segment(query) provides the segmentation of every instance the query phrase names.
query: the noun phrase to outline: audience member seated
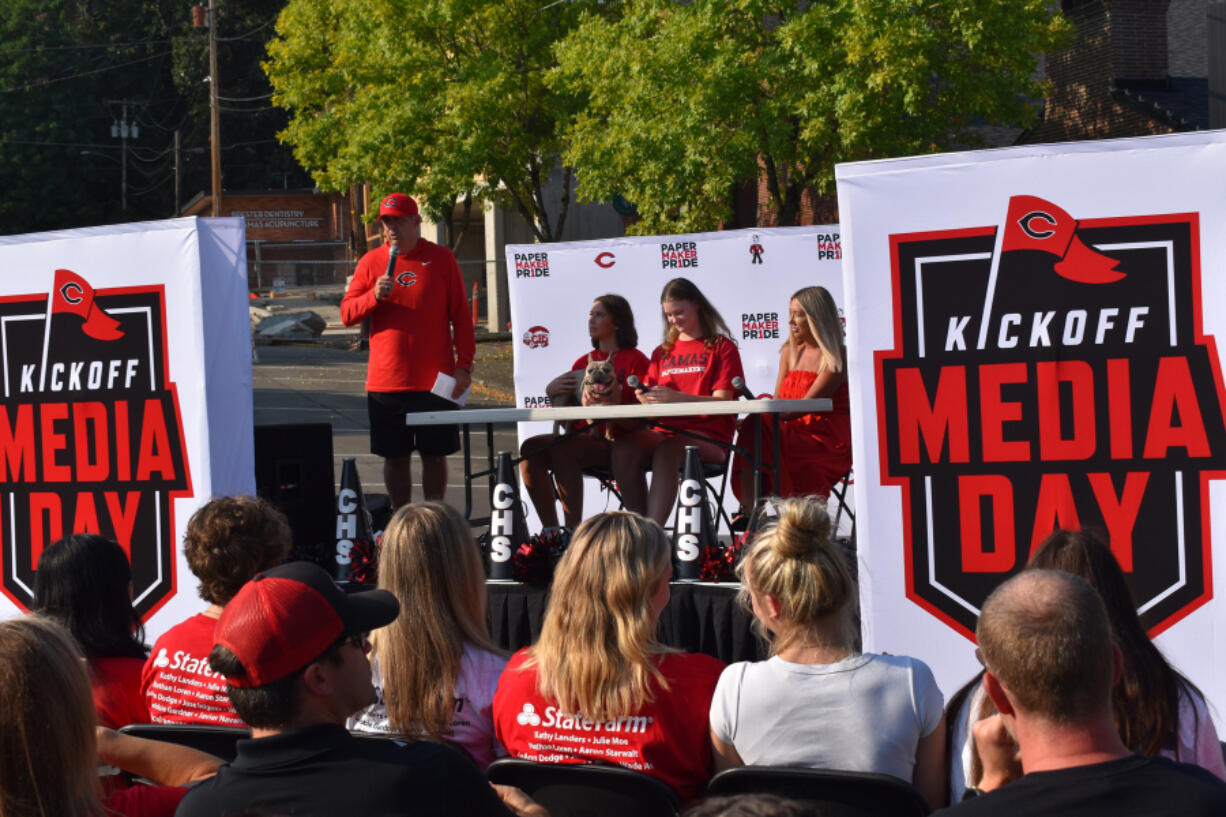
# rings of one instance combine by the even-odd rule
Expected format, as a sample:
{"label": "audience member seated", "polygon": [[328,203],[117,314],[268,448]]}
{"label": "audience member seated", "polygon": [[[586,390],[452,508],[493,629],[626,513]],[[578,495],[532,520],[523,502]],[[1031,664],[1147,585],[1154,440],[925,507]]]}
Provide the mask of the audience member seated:
{"label": "audience member seated", "polygon": [[[780,399],[831,398],[831,412],[780,415],[778,425],[772,415],[761,415],[762,429],[761,442],[762,481],[759,496],[828,496],[831,489],[851,468],[850,413],[842,322],[831,294],[824,287],[809,286],[794,293],[789,304],[789,340],[782,348],[774,395]],[[732,487],[743,506],[753,498],[753,472],[744,458],[738,456],[734,461]],[[752,418],[741,421],[736,445],[752,451],[755,441]],[[769,465],[773,464],[775,432],[780,424],[782,429],[780,439],[780,486],[775,487]]]}
{"label": "audience member seated", "polygon": [[[1132,753],[1121,741],[1112,710],[1112,687],[1121,670],[1122,655],[1114,640],[1101,596],[1083,579],[1061,570],[1027,569],[1002,584],[985,600],[977,624],[978,655],[985,668],[983,687],[999,712],[974,724],[973,734],[985,771],[975,795],[946,810],[957,817],[1031,815],[1050,817],[1140,815],[1151,817],[1203,817],[1226,814],[1226,784],[1200,767]],[[1020,762],[1021,777],[1014,779],[1014,765]]]}
{"label": "audience member seated", "polygon": [[117,728],[132,723],[145,723],[150,720],[141,689],[141,673],[150,650],[143,642],[143,628],[140,617],[132,605],[132,576],[127,556],[119,545],[96,534],[81,533],[63,538],[46,549],[40,557],[35,577],[33,610],[64,625],[86,657],[97,718],[102,726]]}
{"label": "audience member seated", "polygon": [[[566,527],[572,529],[583,519],[583,468],[611,466],[611,438],[635,428],[635,424],[624,422],[597,423],[588,430],[560,440],[556,434],[537,435],[526,440],[521,447],[521,478],[541,523],[547,531],[559,526],[554,497],[561,503]],[[596,298],[589,313],[588,328],[593,350],[579,357],[569,371],[553,379],[546,387],[546,393],[556,405],[579,405],[581,384],[589,361],[611,360],[617,382],[617,403],[637,404],[635,391],[625,385],[626,378],[633,375],[641,379],[646,375],[649,360],[637,348],[638,336],[631,307],[622,296],[606,293]],[[577,422],[570,425],[570,432],[576,432],[587,423]]]}
{"label": "audience member seated", "polygon": [[[34,615],[0,622],[0,813],[8,817],[89,817],[102,813],[136,817],[170,817],[187,790],[178,786],[213,773],[221,761],[190,749],[123,736],[95,726],[95,713],[84,658],[67,630],[53,620]],[[166,785],[139,785],[115,791],[101,799],[98,792],[98,761],[119,767]]]}
{"label": "audience member seated", "polygon": [[[732,379],[744,376],[740,356],[727,324],[698,288],[686,278],[675,278],[666,284],[660,297],[665,329],[663,343],[653,351],[643,389],[637,392],[638,402],[650,405],[681,402],[725,401],[738,397]],[[704,463],[725,463],[735,429],[735,416],[701,416],[701,408],[696,405],[694,416],[665,418],[666,425],[708,438],[702,440],[656,426],[630,433],[615,440],[612,457],[613,469],[627,509],[647,515],[661,525],[665,523],[676,496],[679,472],[687,445],[697,445]],[[653,474],[649,493],[643,467],[650,465]]]}
{"label": "audience member seated", "polygon": [[[1034,552],[1027,567],[1061,570],[1081,577],[1097,590],[1105,605],[1113,637],[1122,654],[1122,668],[1112,694],[1114,719],[1124,745],[1136,753],[1149,756],[1162,755],[1181,762],[1197,764],[1226,780],[1226,765],[1215,728],[1202,694],[1191,682],[1171,667],[1144,631],[1124,574],[1109,547],[1090,533],[1079,531],[1056,531]],[[983,768],[974,750],[969,723],[996,712],[981,683],[982,674],[952,697],[948,714],[951,728],[951,802],[960,802],[968,781],[978,781]]]}
{"label": "audience member seated", "polygon": [[[374,702],[366,633],[392,623],[400,610],[395,596],[383,589],[365,589],[347,593],[315,564],[294,562],[263,572],[246,584],[226,607],[218,621],[210,663],[214,671],[225,675],[232,704],[252,730],[252,738],[237,741],[235,761],[220,768],[216,777],[195,787],[180,804],[178,817],[212,817],[246,811],[314,817],[341,815],[505,815],[509,813],[478,769],[459,750],[442,743],[357,739],[345,729],[346,718]],[[521,814],[543,814],[543,810],[515,788],[506,793]]]}
{"label": "audience member seated", "polygon": [[505,752],[494,735],[492,704],[498,679],[508,660],[490,641],[485,612],[486,595],[482,562],[467,523],[453,508],[437,501],[401,506],[382,535],[379,559],[379,585],[398,598],[401,613],[394,622],[371,635],[373,679],[379,701],[349,720],[350,730],[425,736],[461,746],[482,770]]}
{"label": "audience member seated", "polygon": [[782,765],[890,774],[914,785],[933,806],[944,801],[944,730],[941,693],[929,668],[922,661],[902,656],[857,653],[851,615],[857,595],[843,552],[830,542],[831,524],[824,507],[805,499],[788,499],[777,502],[778,520],[751,542],[738,568],[748,605],[771,644],[772,657],[763,662],[739,662],[728,667],[721,676],[711,706],[710,723],[718,770],[741,765]]}
{"label": "audience member seated", "polygon": [[515,654],[499,682],[494,702],[495,732],[511,755],[539,762],[576,763],[607,761],[649,774],[669,784],[685,802],[700,795],[713,771],[705,717],[723,663],[706,655],[677,653],[656,641],[658,618],[668,601],[672,549],[661,527],[632,512],[605,512],[581,523],[557,567],[539,641]]}
{"label": "audience member seated", "polygon": [[170,628],[156,641],[142,673],[141,688],[153,723],[180,723],[239,727],[243,725],[227,698],[224,680],[211,670],[206,659],[212,647],[215,624],[223,608],[245,582],[257,573],[285,561],[291,545],[291,531],[285,516],[265,500],[246,496],[216,498],[199,509],[189,521],[183,548],[189,568],[200,582],[198,595],[210,605],[206,610]]}

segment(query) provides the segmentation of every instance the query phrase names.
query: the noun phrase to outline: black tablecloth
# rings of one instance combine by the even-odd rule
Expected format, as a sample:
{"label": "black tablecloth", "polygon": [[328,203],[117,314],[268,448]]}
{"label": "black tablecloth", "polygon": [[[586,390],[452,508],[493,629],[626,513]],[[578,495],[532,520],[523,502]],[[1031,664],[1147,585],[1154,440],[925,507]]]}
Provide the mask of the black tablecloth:
{"label": "black tablecloth", "polygon": [[[661,616],[659,638],[666,644],[691,652],[706,653],[727,662],[764,659],[766,655],[765,646],[754,636],[751,628],[752,615],[735,600],[739,585],[722,585],[670,582],[670,601]],[[505,582],[487,582],[488,618],[492,637],[496,644],[508,650],[515,650],[533,643],[539,634],[548,595],[548,588]]]}

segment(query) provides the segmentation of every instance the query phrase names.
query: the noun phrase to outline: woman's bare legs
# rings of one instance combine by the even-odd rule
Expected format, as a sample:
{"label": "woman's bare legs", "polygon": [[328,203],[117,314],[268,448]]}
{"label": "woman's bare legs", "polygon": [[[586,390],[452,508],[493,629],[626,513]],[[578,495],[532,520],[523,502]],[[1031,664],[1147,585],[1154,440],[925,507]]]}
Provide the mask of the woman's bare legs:
{"label": "woman's bare legs", "polygon": [[659,432],[651,429],[642,429],[619,438],[613,443],[612,458],[612,469],[620,491],[625,508],[644,515],[647,509],[647,483],[644,467],[652,462],[653,452],[667,437]]}
{"label": "woman's bare legs", "polygon": [[583,503],[584,491],[583,468],[600,466],[607,467],[611,464],[611,445],[605,437],[583,432],[568,439],[552,450],[551,464],[558,497],[562,506],[566,526],[573,529],[583,520]]}
{"label": "woman's bare legs", "polygon": [[532,436],[522,444],[520,451],[521,456],[520,469],[521,479],[538,517],[544,527],[558,526],[558,522],[553,481],[550,475],[553,452],[557,449],[549,446],[558,439],[554,434]]}

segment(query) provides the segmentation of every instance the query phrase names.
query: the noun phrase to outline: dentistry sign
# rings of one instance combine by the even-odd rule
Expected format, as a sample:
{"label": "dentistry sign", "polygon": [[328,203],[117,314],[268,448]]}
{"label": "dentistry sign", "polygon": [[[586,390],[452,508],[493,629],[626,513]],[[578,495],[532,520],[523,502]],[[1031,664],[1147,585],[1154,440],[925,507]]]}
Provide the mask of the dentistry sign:
{"label": "dentistry sign", "polygon": [[1226,608],[1215,598],[1215,572],[1226,568],[1226,431],[1223,380],[1215,337],[1222,337],[1226,283],[1221,229],[1226,209],[1212,180],[1226,170],[1226,137],[1212,134],[1035,147],[840,166],[837,176],[845,241],[852,387],[858,506],[874,509],[859,520],[867,648],[917,654],[932,664],[947,695],[977,669],[970,646],[979,609],[994,586],[1023,568],[1034,549],[1055,529],[1094,528],[1104,536],[1128,578],[1143,621],[1175,663],[1220,705],[1226,704],[1226,655],[1215,655],[1213,632],[1226,622]]}
{"label": "dentistry sign", "polygon": [[42,552],[65,534],[95,532],[120,543],[132,565],[134,602],[152,635],[198,610],[194,578],[186,568],[179,545],[188,518],[199,505],[218,494],[253,491],[251,381],[242,221],[184,219],[0,238],[0,592],[0,615],[14,615],[32,606],[35,569]]}

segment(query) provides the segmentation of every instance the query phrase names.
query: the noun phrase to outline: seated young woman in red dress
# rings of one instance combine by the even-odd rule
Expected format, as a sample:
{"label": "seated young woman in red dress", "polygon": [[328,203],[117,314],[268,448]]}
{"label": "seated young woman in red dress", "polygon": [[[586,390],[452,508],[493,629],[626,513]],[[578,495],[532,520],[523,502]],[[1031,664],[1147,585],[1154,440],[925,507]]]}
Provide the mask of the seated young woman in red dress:
{"label": "seated young woman in red dress", "polygon": [[[562,505],[565,526],[572,529],[582,520],[583,502],[583,468],[610,467],[612,445],[600,427],[597,433],[580,433],[560,441],[555,434],[538,435],[525,440],[521,447],[520,476],[543,527],[547,530],[559,526],[554,493]],[[577,359],[570,370],[553,379],[546,387],[546,394],[555,401],[562,395],[576,395],[589,359],[600,361],[611,359],[619,386],[622,405],[636,403],[635,392],[624,384],[628,376],[645,377],[649,360],[637,348],[638,337],[632,310],[626,299],[613,293],[596,297],[589,313],[588,324],[593,350]],[[611,436],[616,437],[633,425],[623,423],[614,425]],[[585,424],[575,423],[572,430]]]}
{"label": "seated young woman in red dress", "polygon": [[558,565],[539,641],[513,655],[499,681],[493,704],[495,734],[512,756],[548,763],[611,762],[657,777],[672,787],[684,801],[700,797],[712,772],[713,760],[707,718],[713,692],[724,663],[707,655],[682,653],[661,645],[656,638],[660,614],[668,603],[672,545],[661,527],[634,513],[619,511],[597,514],[580,525]]}
{"label": "seated young woman in red dress", "polygon": [[[780,399],[832,398],[833,407],[830,412],[780,415],[778,424],[768,415],[762,415],[762,484],[759,496],[828,496],[831,489],[851,468],[850,416],[842,322],[830,293],[824,287],[812,286],[799,290],[792,296],[789,307],[789,341],[782,347],[775,396]],[[733,490],[743,505],[752,499],[752,470],[743,458],[736,457],[733,468]],[[776,489],[769,466],[773,461],[773,437],[779,424],[782,428],[780,442],[780,484]],[[742,421],[737,445],[752,450],[754,435],[751,420]]]}
{"label": "seated young woman in red dress", "polygon": [[[726,323],[700,290],[686,278],[675,278],[666,284],[660,297],[665,330],[663,343],[653,351],[643,389],[637,392],[638,401],[645,404],[733,400],[737,395],[731,380],[744,376],[740,356]],[[693,416],[667,418],[665,425],[705,436],[704,441],[657,426],[625,435],[615,441],[612,462],[625,507],[664,524],[677,494],[679,472],[687,445],[698,445],[703,462],[725,463],[728,451],[720,445],[731,443],[735,429],[734,416],[702,416],[698,406]],[[644,466],[650,465],[653,476],[648,493]]]}

